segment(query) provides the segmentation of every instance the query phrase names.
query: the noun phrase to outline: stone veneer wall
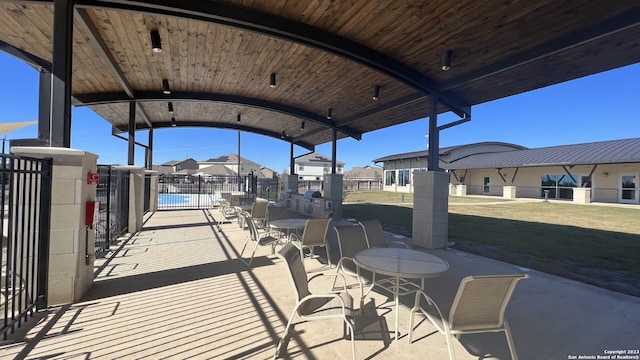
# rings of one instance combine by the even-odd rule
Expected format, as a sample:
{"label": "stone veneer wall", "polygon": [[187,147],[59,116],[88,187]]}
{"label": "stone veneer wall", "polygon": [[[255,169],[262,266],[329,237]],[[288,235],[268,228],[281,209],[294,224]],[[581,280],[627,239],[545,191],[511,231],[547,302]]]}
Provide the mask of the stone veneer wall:
{"label": "stone veneer wall", "polygon": [[17,155],[39,158],[52,157],[53,161],[51,202],[50,249],[48,283],[48,306],[73,303],[80,300],[93,284],[93,262],[95,251],[95,243],[94,232],[85,226],[85,203],[96,201],[96,185],[87,185],[87,173],[92,172],[97,172],[97,155],[84,151],[65,148],[41,147],[27,147],[19,146],[11,148],[11,152]]}

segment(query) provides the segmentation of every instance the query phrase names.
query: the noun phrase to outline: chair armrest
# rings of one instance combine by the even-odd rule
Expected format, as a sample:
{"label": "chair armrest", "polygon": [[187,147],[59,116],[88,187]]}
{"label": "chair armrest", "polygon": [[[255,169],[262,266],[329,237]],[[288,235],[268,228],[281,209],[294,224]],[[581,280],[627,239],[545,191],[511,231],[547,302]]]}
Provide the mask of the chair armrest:
{"label": "chair armrest", "polygon": [[[347,289],[346,284],[346,279],[343,274],[337,273],[327,274],[323,273],[319,273],[312,276],[308,279],[308,283],[309,283],[314,279],[322,276],[325,277],[333,277],[337,278],[337,277],[341,278],[344,286],[342,288]],[[332,290],[331,294],[335,293],[339,293],[341,291],[334,291]],[[348,290],[346,290],[348,294]]]}
{"label": "chair armrest", "polygon": [[[443,315],[440,309],[432,298],[427,295],[423,290],[417,290],[416,293],[414,306],[411,310],[411,317],[418,310],[422,312],[425,317],[434,325],[439,332],[445,333],[446,321],[448,321]],[[428,304],[437,310],[439,318],[437,322],[430,313],[420,306],[421,297],[424,297]]]}

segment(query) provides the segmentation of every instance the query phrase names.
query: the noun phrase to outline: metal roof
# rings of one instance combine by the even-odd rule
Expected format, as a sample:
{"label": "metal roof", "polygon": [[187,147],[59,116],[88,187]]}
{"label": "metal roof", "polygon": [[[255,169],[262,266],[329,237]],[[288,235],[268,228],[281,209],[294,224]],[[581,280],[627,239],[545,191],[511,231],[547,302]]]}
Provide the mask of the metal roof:
{"label": "metal roof", "polygon": [[[459,145],[455,146],[443,147],[439,149],[439,156],[445,156],[456,150],[461,149],[468,147],[488,145],[501,145],[513,147],[515,149],[525,149],[527,148],[520,145],[502,142],[480,142],[476,143]],[[422,158],[427,158],[428,154],[428,150],[424,150],[420,151],[410,152],[404,153],[391,155],[372,160],[375,163],[388,161],[409,159]]]}
{"label": "metal roof", "polygon": [[533,167],[567,165],[604,164],[627,163],[640,163],[640,137],[631,139],[615,140],[548,147],[500,152],[479,154],[472,155],[442,166],[448,170],[466,169],[497,168]]}
{"label": "metal roof", "polygon": [[[430,116],[432,99],[438,98],[438,114],[451,110],[467,120],[472,115],[470,106],[640,62],[640,2],[635,0],[511,1],[443,0],[260,1],[250,0],[211,1],[191,0],[78,0],[70,2],[73,23],[71,89],[75,106],[87,106],[120,131],[129,130],[129,109],[134,109],[136,130],[171,128],[173,116],[177,127],[213,127],[255,132],[312,149],[316,146],[343,137],[359,138],[364,133]],[[0,49],[29,63],[38,70],[50,71],[63,68],[52,66],[54,51],[54,37],[64,38],[64,31],[54,32],[54,17],[62,24],[68,13],[54,10],[53,0],[27,1],[13,0],[0,2]],[[152,52],[151,33],[158,31],[162,52]],[[450,70],[442,71],[443,54],[451,54]],[[373,100],[372,92],[377,86],[380,95]],[[163,83],[167,83],[170,94],[163,94]],[[270,86],[271,73],[275,75],[274,87]]]}

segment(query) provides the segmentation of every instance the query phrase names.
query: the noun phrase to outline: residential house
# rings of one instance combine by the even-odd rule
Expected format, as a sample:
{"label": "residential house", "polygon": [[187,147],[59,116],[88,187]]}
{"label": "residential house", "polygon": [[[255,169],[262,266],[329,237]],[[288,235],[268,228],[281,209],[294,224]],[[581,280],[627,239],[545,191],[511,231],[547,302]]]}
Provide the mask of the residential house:
{"label": "residential house", "polygon": [[[321,154],[314,152],[303,156],[295,160],[295,174],[297,174],[299,180],[306,181],[323,181],[324,175],[331,174],[332,159]],[[344,174],[344,167],[345,163],[336,160],[336,174]]]}

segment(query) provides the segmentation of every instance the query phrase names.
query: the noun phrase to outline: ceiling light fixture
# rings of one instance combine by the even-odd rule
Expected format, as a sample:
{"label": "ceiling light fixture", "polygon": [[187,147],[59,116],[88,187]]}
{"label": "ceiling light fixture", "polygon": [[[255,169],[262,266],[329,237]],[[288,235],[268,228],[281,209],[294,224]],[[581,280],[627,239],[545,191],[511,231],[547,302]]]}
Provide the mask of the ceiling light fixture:
{"label": "ceiling light fixture", "polygon": [[152,30],[150,33],[151,43],[152,47],[152,51],[155,53],[160,53],[163,51],[162,48],[160,35],[158,31],[159,30]]}
{"label": "ceiling light fixture", "polygon": [[271,73],[270,76],[270,86],[271,88],[275,88],[276,86],[276,75],[275,73]]}
{"label": "ceiling light fixture", "polygon": [[452,52],[450,51],[446,51],[442,56],[442,61],[441,68],[443,71],[447,71],[451,68]]}
{"label": "ceiling light fixture", "polygon": [[241,114],[237,114],[237,122],[240,123],[241,121]]}
{"label": "ceiling light fixture", "polygon": [[375,85],[374,88],[372,98],[375,102],[376,101],[379,99],[380,87],[381,86]]}
{"label": "ceiling light fixture", "polygon": [[326,118],[330,120],[332,119],[332,108],[328,108],[327,114]]}
{"label": "ceiling light fixture", "polygon": [[304,130],[305,126],[305,122],[303,121],[302,120],[300,130]]}
{"label": "ceiling light fixture", "polygon": [[171,126],[174,127],[176,126],[176,121],[175,117],[172,117],[171,120]]}
{"label": "ceiling light fixture", "polygon": [[281,135],[281,139],[285,139],[286,135],[286,132],[284,131],[282,131]]}
{"label": "ceiling light fixture", "polygon": [[169,113],[174,113],[174,110],[172,102],[169,102],[168,105],[168,109]]}
{"label": "ceiling light fixture", "polygon": [[167,79],[163,79],[162,82],[162,84],[163,94],[167,95],[171,94],[171,89],[170,91],[169,83]]}

